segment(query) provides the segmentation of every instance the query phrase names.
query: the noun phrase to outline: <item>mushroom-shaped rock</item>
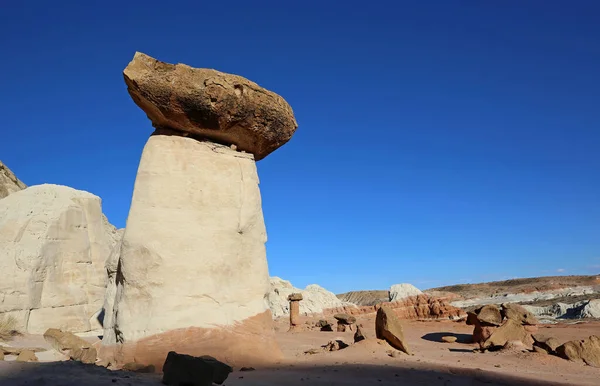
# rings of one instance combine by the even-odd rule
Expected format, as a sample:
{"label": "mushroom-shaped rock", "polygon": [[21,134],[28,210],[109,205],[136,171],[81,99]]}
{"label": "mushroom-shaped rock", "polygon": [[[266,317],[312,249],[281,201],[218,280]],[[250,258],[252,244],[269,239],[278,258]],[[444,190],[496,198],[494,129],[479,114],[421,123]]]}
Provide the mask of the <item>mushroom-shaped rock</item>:
{"label": "mushroom-shaped rock", "polygon": [[303,300],[303,295],[300,293],[293,293],[288,296],[288,301],[299,301]]}
{"label": "mushroom-shaped rock", "polygon": [[135,56],[123,72],[128,91],[133,100],[147,115],[156,129],[168,129],[185,136],[204,138],[217,143],[236,146],[237,150],[252,153],[257,161],[262,159],[288,141],[295,132],[297,125],[292,108],[282,97],[243,77],[210,69],[194,68],[184,64],[171,64],[160,61],[137,51]]}
{"label": "mushroom-shaped rock", "polygon": [[339,314],[335,314],[334,317],[338,322],[347,325],[351,325],[355,323],[356,322],[356,318],[353,316],[346,314],[341,313]]}

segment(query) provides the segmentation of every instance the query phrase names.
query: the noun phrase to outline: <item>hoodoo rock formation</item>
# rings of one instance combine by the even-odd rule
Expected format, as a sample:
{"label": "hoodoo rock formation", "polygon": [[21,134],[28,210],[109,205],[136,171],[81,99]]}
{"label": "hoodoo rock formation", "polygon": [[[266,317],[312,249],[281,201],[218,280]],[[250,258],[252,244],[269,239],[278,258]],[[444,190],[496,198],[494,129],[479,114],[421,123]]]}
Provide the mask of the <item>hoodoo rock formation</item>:
{"label": "hoodoo rock formation", "polygon": [[[205,69],[197,69],[181,64],[167,64],[137,52],[123,73],[128,90],[135,103],[145,111],[156,129],[144,147],[136,178],[131,206],[114,276],[107,291],[106,312],[110,313],[100,355],[118,364],[133,362],[161,368],[169,351],[192,355],[209,355],[235,366],[278,360],[281,352],[275,341],[271,313],[265,300],[270,287],[265,247],[266,235],[255,163],[288,141],[297,127],[291,107],[279,96],[242,77]],[[114,268],[114,262],[106,266]]]}

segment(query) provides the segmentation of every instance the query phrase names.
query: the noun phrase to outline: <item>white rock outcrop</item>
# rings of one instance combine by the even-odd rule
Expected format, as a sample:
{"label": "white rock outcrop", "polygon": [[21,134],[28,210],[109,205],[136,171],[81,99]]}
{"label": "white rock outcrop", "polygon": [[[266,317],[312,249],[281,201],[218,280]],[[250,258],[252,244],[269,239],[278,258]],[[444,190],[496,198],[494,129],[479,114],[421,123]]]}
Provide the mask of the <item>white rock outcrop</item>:
{"label": "white rock outcrop", "polygon": [[0,199],[6,197],[10,194],[25,189],[26,185],[18,179],[10,169],[4,164],[0,160]]}
{"label": "white rock outcrop", "polygon": [[38,334],[51,327],[64,329],[73,332],[84,332],[101,328],[98,316],[102,308],[106,283],[105,262],[115,243],[118,231],[103,217],[100,198],[90,193],[63,186],[46,184],[31,187],[14,193],[0,200],[0,283],[0,314],[10,315],[16,318],[22,331]]}
{"label": "white rock outcrop", "polygon": [[544,306],[523,305],[523,307],[542,320],[547,319],[571,319],[594,318],[600,318],[600,299],[594,299],[590,300],[585,300],[573,303],[567,303],[559,302]]}
{"label": "white rock outcrop", "polygon": [[400,284],[396,284],[391,286],[390,291],[390,301],[396,301],[413,296],[421,295],[423,293],[419,289],[411,284],[405,283]]}
{"label": "white rock outcrop", "polygon": [[581,318],[600,318],[600,299],[595,299],[588,301],[583,307],[581,313]]}
{"label": "white rock outcrop", "polygon": [[300,314],[305,315],[322,313],[324,309],[343,307],[356,307],[351,303],[341,301],[336,295],[320,286],[315,284],[308,285],[304,290],[294,287],[290,281],[284,280],[278,277],[270,277],[270,290],[267,297],[269,307],[274,318],[289,314],[289,305],[288,296],[293,293],[302,293],[303,299],[300,303]]}

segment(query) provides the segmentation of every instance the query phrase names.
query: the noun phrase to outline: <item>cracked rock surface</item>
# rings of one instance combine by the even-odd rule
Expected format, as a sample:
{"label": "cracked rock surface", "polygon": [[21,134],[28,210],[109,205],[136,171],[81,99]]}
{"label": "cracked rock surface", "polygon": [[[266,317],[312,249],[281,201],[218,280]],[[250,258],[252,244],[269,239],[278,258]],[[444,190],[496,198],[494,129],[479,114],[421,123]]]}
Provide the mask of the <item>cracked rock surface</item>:
{"label": "cracked rock surface", "polygon": [[74,332],[85,332],[101,328],[96,317],[101,309],[104,296],[105,280],[104,263],[119,236],[118,232],[102,215],[100,198],[90,193],[63,186],[46,184],[30,187],[12,194],[0,200],[0,271],[2,275],[0,282],[0,315],[16,317],[19,330],[39,335],[51,327],[58,327]]}
{"label": "cracked rock surface", "polygon": [[211,69],[194,68],[184,64],[171,64],[160,61],[138,51],[123,72],[128,91],[134,102],[145,112],[155,128],[172,130],[186,136],[205,139],[229,146],[234,144],[238,150],[253,154],[257,161],[262,159],[288,141],[296,130],[297,124],[291,107],[282,97],[241,76],[225,73]]}

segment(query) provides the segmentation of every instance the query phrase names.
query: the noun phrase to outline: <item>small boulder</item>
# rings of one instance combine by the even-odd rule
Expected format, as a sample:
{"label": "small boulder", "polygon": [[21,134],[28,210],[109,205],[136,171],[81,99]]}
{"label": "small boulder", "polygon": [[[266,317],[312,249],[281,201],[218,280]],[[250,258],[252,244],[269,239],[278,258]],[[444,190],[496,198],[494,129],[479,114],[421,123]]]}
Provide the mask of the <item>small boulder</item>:
{"label": "small boulder", "polygon": [[479,322],[480,322],[482,326],[500,326],[502,323],[502,318],[500,310],[496,305],[491,304],[489,305],[483,306],[477,314],[477,318]]}
{"label": "small boulder", "polygon": [[143,365],[138,363],[132,362],[130,362],[125,364],[122,368],[123,370],[140,373],[154,373],[155,369],[154,365]]}
{"label": "small boulder", "polygon": [[533,349],[534,352],[545,355],[549,354],[549,352],[543,348],[542,348],[538,346],[534,346]]}
{"label": "small boulder", "polygon": [[363,333],[360,326],[357,326],[356,331],[354,335],[354,342],[356,343],[365,340],[366,338]]}
{"label": "small boulder", "polygon": [[65,350],[69,350],[68,351],[77,349],[90,348],[91,344],[83,339],[69,332],[66,332],[59,329],[50,328],[43,335],[45,340],[56,350],[61,353]]}
{"label": "small boulder", "polygon": [[337,332],[345,332],[347,327],[347,325],[346,324],[339,321],[338,320],[337,327]]}
{"label": "small boulder", "polygon": [[329,323],[325,325],[320,328],[320,331],[327,332],[332,332],[333,330],[333,326]]}
{"label": "small boulder", "polygon": [[600,337],[596,336],[591,336],[582,340],[576,340],[567,342],[560,346],[556,350],[557,354],[562,358],[577,362],[583,362],[593,367],[600,367]]}
{"label": "small boulder", "polygon": [[466,324],[469,325],[475,325],[479,324],[478,317],[477,319],[477,314],[474,312],[469,312],[467,313]]}
{"label": "small boulder", "polygon": [[324,327],[330,324],[327,320],[323,319],[320,319],[315,325],[320,328]]}
{"label": "small boulder", "polygon": [[323,352],[323,349],[318,349],[312,348],[314,349],[311,349],[304,351],[304,354],[315,355],[313,354],[318,354]]}
{"label": "small boulder", "polygon": [[483,344],[494,332],[498,327],[494,326],[482,326],[477,321],[477,323],[474,328],[472,336],[473,338],[473,342],[476,343]]}
{"label": "small boulder", "polygon": [[232,367],[209,356],[196,357],[171,351],[168,354],[163,367],[163,375],[162,382],[167,385],[177,386],[181,385],[200,386],[211,386],[213,382],[218,384],[222,384],[233,370]]}
{"label": "small boulder", "polygon": [[321,319],[316,323],[316,327],[320,328],[320,331],[333,331],[333,327],[332,326],[327,320]]}
{"label": "small boulder", "polygon": [[69,359],[77,361],[87,364],[95,364],[97,357],[97,353],[96,349],[92,347],[86,348],[76,348],[69,351]]}
{"label": "small boulder", "polygon": [[341,340],[333,340],[329,342],[324,346],[322,346],[325,350],[326,351],[337,351],[345,348],[349,346]]}
{"label": "small boulder", "polygon": [[39,360],[38,359],[34,352],[29,350],[22,350],[19,354],[16,360],[16,361],[21,362],[36,362]]}
{"label": "small boulder", "polygon": [[544,349],[547,353],[555,353],[557,348],[560,346],[560,342],[556,338],[547,336],[540,334],[535,334],[531,336],[534,340],[534,348],[537,347]]}
{"label": "small boulder", "polygon": [[378,310],[376,316],[376,337],[379,339],[385,339],[391,346],[408,354],[410,354],[410,350],[404,338],[402,325],[392,309],[386,305],[382,305]]}
{"label": "small boulder", "polygon": [[496,348],[503,347],[508,341],[521,341],[527,349],[533,349],[533,339],[529,333],[524,328],[521,324],[511,319],[509,319],[501,326],[496,329],[491,335],[481,346],[484,349]]}
{"label": "small boulder", "polygon": [[523,325],[536,325],[540,323],[535,316],[530,312],[520,305],[512,303],[505,303],[501,305],[502,309],[501,313],[503,317],[507,319],[511,319]]}
{"label": "small boulder", "polygon": [[519,340],[510,340],[512,341],[507,341],[503,347],[502,348],[502,352],[509,353],[517,353],[526,352],[529,350],[525,346],[523,342]]}
{"label": "small boulder", "polygon": [[443,336],[442,338],[441,336],[441,341],[445,343],[455,343],[457,341],[457,337],[455,336]]}

